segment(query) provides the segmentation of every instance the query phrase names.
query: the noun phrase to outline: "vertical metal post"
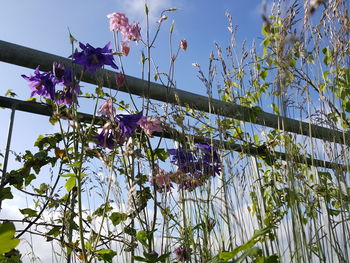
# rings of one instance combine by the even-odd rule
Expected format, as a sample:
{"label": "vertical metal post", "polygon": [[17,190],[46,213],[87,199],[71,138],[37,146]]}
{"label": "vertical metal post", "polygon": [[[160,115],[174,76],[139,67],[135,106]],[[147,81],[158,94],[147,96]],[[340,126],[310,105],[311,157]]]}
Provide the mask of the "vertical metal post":
{"label": "vertical metal post", "polygon": [[[7,141],[5,153],[4,157],[3,170],[0,185],[0,190],[4,187],[7,169],[9,155],[10,149],[11,140],[12,136],[13,128],[15,113],[16,109],[14,104],[13,107],[11,109],[11,113],[8,131]],[[1,208],[1,203],[2,203],[0,199],[0,210]]]}

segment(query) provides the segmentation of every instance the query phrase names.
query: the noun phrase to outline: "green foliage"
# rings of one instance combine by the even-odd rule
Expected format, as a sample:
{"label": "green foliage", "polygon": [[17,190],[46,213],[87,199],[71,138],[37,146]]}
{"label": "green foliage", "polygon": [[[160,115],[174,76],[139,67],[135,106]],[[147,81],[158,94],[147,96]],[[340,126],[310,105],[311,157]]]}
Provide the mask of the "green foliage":
{"label": "green foliage", "polygon": [[96,255],[98,260],[103,260],[103,261],[108,263],[112,263],[112,261],[113,257],[117,255],[118,254],[114,251],[110,249],[104,249],[96,251]]}
{"label": "green foliage", "polygon": [[[231,252],[221,252],[219,255],[220,259],[224,260],[225,262],[232,259],[236,259],[232,262],[241,262],[247,258],[248,257],[255,257],[259,255],[261,255],[261,249],[257,247],[253,247],[257,242],[262,241],[265,236],[272,230],[272,227],[267,227],[265,228],[254,232],[254,233],[253,237],[247,241],[247,242],[242,245],[237,247]],[[242,254],[238,257],[237,257],[240,252],[242,252]]]}
{"label": "green foliage", "polygon": [[14,249],[2,255],[0,255],[0,263],[21,263],[21,255],[17,249]]}
{"label": "green foliage", "polygon": [[15,248],[20,242],[20,240],[16,238],[14,238],[15,232],[15,227],[13,223],[9,222],[4,222],[6,223],[0,224],[0,255],[9,252]]}
{"label": "green foliage", "polygon": [[109,216],[111,217],[109,217],[112,222],[113,225],[116,226],[120,224],[122,222],[126,220],[127,220],[127,214],[123,213],[114,212]]}

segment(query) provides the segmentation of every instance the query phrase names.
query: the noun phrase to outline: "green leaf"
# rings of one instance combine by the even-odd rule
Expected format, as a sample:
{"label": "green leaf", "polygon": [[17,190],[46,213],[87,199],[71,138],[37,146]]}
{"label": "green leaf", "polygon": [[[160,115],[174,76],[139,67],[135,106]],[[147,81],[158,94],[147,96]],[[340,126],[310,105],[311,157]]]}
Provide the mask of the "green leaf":
{"label": "green leaf", "polygon": [[250,248],[244,251],[244,252],[236,261],[235,259],[235,263],[239,263],[242,262],[242,261],[247,259],[247,257],[255,257],[262,253],[262,250],[260,248],[256,247],[251,247],[253,248]]}
{"label": "green leaf", "polygon": [[149,262],[157,262],[158,256],[158,254],[156,254],[148,253],[144,251],[143,254],[144,255],[146,259],[148,259]]}
{"label": "green leaf", "polygon": [[0,225],[0,254],[6,253],[10,251],[16,247],[19,244],[20,240],[16,238],[14,238],[15,231],[15,227],[13,223],[9,222],[7,222],[5,223]]}
{"label": "green leaf", "polygon": [[219,255],[220,259],[225,260],[223,261],[227,261],[234,258],[235,254],[232,252],[228,252],[224,251],[226,252],[220,252]]}
{"label": "green leaf", "polygon": [[[248,250],[246,257],[250,255],[250,253],[256,253],[256,249],[250,250],[259,240],[260,237],[265,235],[271,231],[272,227],[267,227],[260,230],[254,232],[254,234],[252,238],[242,245],[237,247],[231,252],[223,252],[219,253],[220,260],[221,259],[228,261],[226,260],[234,259],[240,252]],[[240,262],[242,261],[237,261]]]}
{"label": "green leaf", "polygon": [[268,75],[268,71],[266,70],[262,71],[261,71],[259,75],[262,80],[265,80]]}
{"label": "green leaf", "polygon": [[165,162],[166,160],[170,155],[164,148],[157,148],[159,149],[155,149],[154,152],[157,157],[162,161]]}
{"label": "green leaf", "polygon": [[8,89],[5,94],[4,96],[7,97],[16,97],[17,95],[15,92],[14,93],[12,89]]}
{"label": "green leaf", "polygon": [[150,262],[148,260],[142,257],[138,256],[134,256],[134,258],[136,261],[145,262]]}
{"label": "green leaf", "polygon": [[120,224],[121,222],[126,220],[127,218],[127,214],[123,213],[115,212],[113,213],[112,213],[110,217],[109,217],[112,222],[113,225],[116,226]]}
{"label": "green leaf", "polygon": [[67,192],[70,192],[72,189],[76,184],[76,178],[72,176],[73,177],[71,177],[67,180],[65,185]]}
{"label": "green leaf", "polygon": [[109,262],[111,263],[114,256],[118,254],[114,251],[110,249],[103,249],[96,252],[97,257],[99,260],[103,260],[105,262]]}
{"label": "green leaf", "polygon": [[165,262],[166,259],[169,258],[170,254],[171,256],[171,252],[164,254],[158,257],[157,261],[164,262]]}
{"label": "green leaf", "polygon": [[6,187],[4,188],[0,188],[0,200],[11,199],[13,199],[13,196],[11,192],[11,188],[10,187]]}
{"label": "green leaf", "polygon": [[138,241],[140,241],[141,244],[145,246],[149,245],[147,243],[148,236],[146,231],[142,230],[141,230],[138,232],[137,233],[136,237]]}
{"label": "green leaf", "polygon": [[57,226],[53,227],[48,233],[47,231],[47,235],[51,235],[55,237],[57,237],[60,233],[61,227]]}
{"label": "green leaf", "polygon": [[27,217],[36,217],[37,215],[37,211],[29,208],[24,208],[26,209],[19,209],[20,211],[23,215],[27,215]]}

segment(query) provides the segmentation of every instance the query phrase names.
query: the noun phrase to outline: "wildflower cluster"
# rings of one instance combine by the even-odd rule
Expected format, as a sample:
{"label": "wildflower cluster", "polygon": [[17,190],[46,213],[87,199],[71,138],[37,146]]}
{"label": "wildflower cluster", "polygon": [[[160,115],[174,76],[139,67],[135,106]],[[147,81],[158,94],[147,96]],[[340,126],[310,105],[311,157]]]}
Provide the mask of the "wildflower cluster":
{"label": "wildflower cluster", "polygon": [[[38,66],[34,72],[34,75],[30,76],[22,75],[23,78],[29,82],[29,86],[32,90],[31,97],[38,95],[43,97],[55,101],[59,105],[71,105],[74,99],[76,101],[76,95],[80,93],[80,88],[78,84],[74,81],[73,76],[71,69],[66,69],[61,63],[53,62],[53,72],[41,73]],[[56,85],[62,86],[61,90],[56,91]]]}
{"label": "wildflower cluster", "polygon": [[109,18],[110,30],[112,31],[116,31],[121,33],[123,37],[123,39],[121,42],[121,50],[123,55],[126,56],[128,55],[130,50],[130,46],[129,41],[134,41],[138,42],[141,38],[141,29],[139,23],[135,22],[129,23],[129,19],[126,17],[124,13],[112,13],[107,15],[107,18]]}
{"label": "wildflower cluster", "polygon": [[157,166],[156,166],[154,170],[154,174],[150,174],[150,178],[149,178],[151,185],[155,185],[159,193],[160,192],[166,192],[170,191],[173,186],[171,182],[171,177],[172,173],[167,172],[163,169],[162,169]]}
{"label": "wildflower cluster", "polygon": [[151,137],[154,131],[162,131],[161,125],[159,120],[152,120],[151,118],[143,116],[143,111],[135,114],[116,114],[116,109],[114,108],[112,99],[108,99],[101,105],[98,111],[99,114],[107,118],[107,121],[104,125],[99,135],[94,137],[98,140],[98,146],[102,147],[106,147],[110,149],[114,148],[116,144],[122,145],[130,138],[132,134],[137,128],[141,128],[145,133],[146,135]]}
{"label": "wildflower cluster", "polygon": [[197,144],[196,146],[199,151],[195,154],[191,152],[186,151],[182,149],[169,149],[168,151],[172,156],[171,163],[175,164],[178,168],[176,176],[172,176],[172,181],[179,185],[183,189],[190,190],[194,190],[196,187],[201,186],[205,183],[207,179],[220,173],[221,168],[220,163],[220,159],[217,152],[212,146],[205,144]]}

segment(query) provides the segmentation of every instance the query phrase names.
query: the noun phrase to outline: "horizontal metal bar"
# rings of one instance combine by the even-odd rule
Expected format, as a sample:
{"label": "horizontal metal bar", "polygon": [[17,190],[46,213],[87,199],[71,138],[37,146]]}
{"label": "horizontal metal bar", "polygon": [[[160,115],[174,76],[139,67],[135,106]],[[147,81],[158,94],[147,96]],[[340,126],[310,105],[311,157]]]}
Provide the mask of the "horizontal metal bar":
{"label": "horizontal metal bar", "polygon": [[[305,157],[292,156],[292,158],[285,153],[279,152],[268,153],[265,149],[253,146],[245,146],[234,143],[223,142],[216,140],[212,140],[198,136],[191,136],[181,133],[176,130],[168,127],[165,132],[155,132],[154,135],[160,137],[187,142],[189,138],[192,138],[193,142],[198,143],[213,143],[218,148],[234,151],[257,156],[265,156],[270,153],[273,160],[273,158],[284,160],[290,160],[298,163],[333,169],[341,169],[346,170],[346,166],[341,164]],[[53,113],[48,105],[30,101],[24,101],[6,97],[0,96],[0,107],[9,108],[17,110],[36,114],[50,117]],[[84,113],[78,113],[79,120],[83,122],[91,122],[93,117],[92,115]]]}
{"label": "horizontal metal bar", "polygon": [[[97,82],[102,80],[103,86],[141,96],[157,100],[182,106],[188,106],[193,109],[214,113],[219,115],[276,129],[282,129],[286,131],[342,144],[350,145],[350,133],[338,131],[293,119],[282,117],[262,111],[256,111],[253,109],[236,104],[225,102],[215,99],[209,101],[208,97],[173,88],[168,88],[162,85],[151,82],[149,86],[146,81],[130,76],[126,76],[127,85],[121,87],[117,87],[115,77],[115,72],[108,70],[101,69],[96,72],[94,76],[87,72],[83,76],[82,81],[97,85]],[[29,48],[0,40],[0,61],[33,69],[40,65],[40,70],[44,71],[48,71],[52,70],[52,63],[55,61],[60,62],[67,66],[73,65],[69,59]],[[82,69],[77,64],[76,69]]]}

